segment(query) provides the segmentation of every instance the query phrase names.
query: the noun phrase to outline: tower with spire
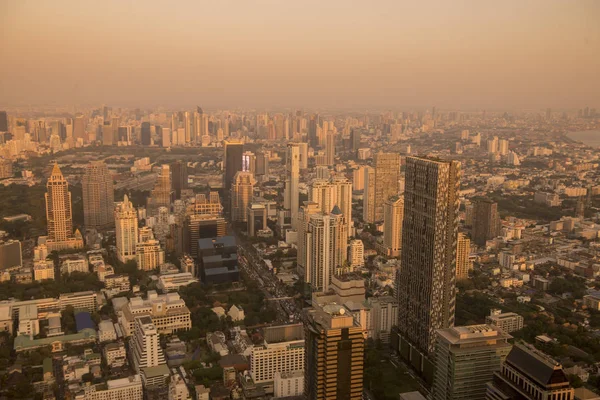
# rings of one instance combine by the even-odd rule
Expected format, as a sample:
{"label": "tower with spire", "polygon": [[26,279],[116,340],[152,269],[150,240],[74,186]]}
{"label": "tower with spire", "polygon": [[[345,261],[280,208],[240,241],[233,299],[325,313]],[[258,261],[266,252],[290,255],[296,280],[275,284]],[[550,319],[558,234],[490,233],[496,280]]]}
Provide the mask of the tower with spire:
{"label": "tower with spire", "polygon": [[47,193],[45,194],[47,225],[48,235],[46,244],[49,252],[70,249],[83,248],[83,240],[80,231],[73,232],[72,207],[71,198],[71,194],[68,189],[68,182],[64,177],[57,163],[55,163],[47,183]]}

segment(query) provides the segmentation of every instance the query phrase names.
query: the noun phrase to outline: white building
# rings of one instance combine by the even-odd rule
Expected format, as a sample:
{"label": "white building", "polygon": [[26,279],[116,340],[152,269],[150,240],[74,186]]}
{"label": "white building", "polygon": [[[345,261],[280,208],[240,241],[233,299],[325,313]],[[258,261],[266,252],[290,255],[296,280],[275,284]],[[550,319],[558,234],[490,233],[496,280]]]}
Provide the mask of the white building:
{"label": "white building", "polygon": [[369,299],[369,303],[370,303],[374,329],[374,340],[380,340],[384,343],[389,343],[392,325],[393,326],[397,324],[398,312],[398,303],[396,298],[389,296],[384,296],[380,297],[373,297]]}
{"label": "white building", "polygon": [[510,333],[522,329],[523,327],[524,320],[522,316],[518,314],[512,312],[502,313],[502,311],[498,309],[492,309],[489,316],[486,317],[486,324],[493,326],[500,329],[506,333]]}
{"label": "white building", "polygon": [[241,306],[232,305],[227,314],[234,322],[243,321],[245,318],[245,314],[243,308],[241,308]]}
{"label": "white building", "polygon": [[352,269],[363,267],[365,263],[364,258],[364,245],[361,239],[350,240],[349,249],[349,255],[348,260]]}
{"label": "white building", "polygon": [[113,368],[117,368],[121,367],[125,365],[127,361],[127,357],[125,345],[120,342],[106,344],[103,351],[103,352],[106,363],[108,367]]}
{"label": "white building", "polygon": [[100,343],[107,342],[111,342],[117,340],[117,334],[113,322],[110,320],[102,320],[98,325],[98,339]]}
{"label": "white building", "polygon": [[298,371],[284,372],[276,372],[274,376],[274,398],[297,396],[302,396],[304,392],[304,370],[296,370]]}
{"label": "white building", "polygon": [[89,385],[84,387],[84,395],[83,400],[143,400],[143,387],[140,375],[134,375],[129,377],[107,381],[105,384]]}
{"label": "white building", "polygon": [[178,374],[172,374],[169,384],[168,400],[187,400],[191,399],[189,391],[185,382],[182,377]]}
{"label": "white building", "polygon": [[169,334],[181,330],[187,330],[191,329],[191,325],[190,312],[185,303],[180,297],[178,293],[170,293],[162,295],[158,295],[156,291],[150,290],[145,300],[140,297],[131,298],[123,308],[119,321],[123,329],[124,336],[128,337],[132,335],[134,331],[135,317],[145,315],[151,317],[154,325],[161,334]]}
{"label": "white building", "polygon": [[122,203],[117,203],[114,213],[115,217],[115,229],[117,253],[118,259],[122,262],[126,262],[135,259],[135,253],[138,236],[138,220],[136,211],[126,194]]}
{"label": "white building", "polygon": [[49,279],[54,281],[55,277],[55,273],[54,262],[48,259],[42,259],[34,261],[33,272],[34,276],[34,280],[38,282]]}
{"label": "white building", "polygon": [[198,279],[194,278],[191,273],[187,272],[182,272],[180,273],[161,275],[158,280],[157,287],[163,291],[163,292],[178,291],[180,287],[189,285],[193,283],[198,282]]}
{"label": "white building", "polygon": [[78,272],[87,273],[89,272],[89,268],[87,259],[83,256],[69,256],[61,260],[60,269],[62,274],[70,274],[74,272]]}

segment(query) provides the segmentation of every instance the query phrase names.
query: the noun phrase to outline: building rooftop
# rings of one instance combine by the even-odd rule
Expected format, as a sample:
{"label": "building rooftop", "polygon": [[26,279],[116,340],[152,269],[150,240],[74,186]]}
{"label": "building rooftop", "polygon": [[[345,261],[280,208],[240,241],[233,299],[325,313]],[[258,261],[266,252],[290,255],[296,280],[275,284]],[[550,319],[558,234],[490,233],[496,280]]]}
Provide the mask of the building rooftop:
{"label": "building rooftop", "polygon": [[506,358],[506,362],[530,377],[542,386],[546,386],[550,384],[558,384],[563,383],[568,384],[568,379],[563,370],[561,365],[546,355],[536,350],[517,344],[513,348]]}

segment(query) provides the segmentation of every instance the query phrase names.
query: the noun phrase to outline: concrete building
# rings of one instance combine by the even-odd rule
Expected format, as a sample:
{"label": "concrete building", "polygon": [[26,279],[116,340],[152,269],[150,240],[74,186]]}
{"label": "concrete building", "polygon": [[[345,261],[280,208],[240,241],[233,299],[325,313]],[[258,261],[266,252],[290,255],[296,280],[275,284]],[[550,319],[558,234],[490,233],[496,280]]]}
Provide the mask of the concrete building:
{"label": "concrete building", "polygon": [[390,197],[398,194],[399,190],[400,166],[400,155],[396,153],[380,153],[375,154],[373,175],[370,170],[365,172],[365,190],[363,211],[364,215],[363,219],[368,223],[372,223],[383,220],[384,216],[384,204]]}
{"label": "concrete building", "polygon": [[[268,211],[265,204],[253,202],[248,208],[247,212],[248,216],[247,227],[247,232],[249,237],[253,237],[256,236],[257,232],[269,229],[268,228],[267,223]],[[292,215],[292,222],[294,221],[294,217]],[[297,211],[296,213],[296,219],[297,217]]]}
{"label": "concrete building", "polygon": [[86,229],[105,229],[114,226],[114,219],[113,215],[114,209],[114,192],[113,179],[106,165],[103,161],[93,161],[86,166],[82,181],[83,206],[84,216],[84,222]]}
{"label": "concrete building", "polygon": [[117,204],[114,211],[117,255],[119,261],[124,263],[135,258],[135,252],[138,239],[138,220],[136,210],[126,194],[122,202]]}
{"label": "concrete building", "polygon": [[404,196],[392,196],[384,202],[384,227],[383,244],[387,256],[392,257],[399,257],[401,253],[402,241],[402,225],[404,209]]}
{"label": "concrete building", "polygon": [[501,223],[497,208],[497,203],[487,199],[478,199],[474,201],[473,208],[472,236],[475,244],[479,246],[485,246],[487,241],[495,238],[500,235],[501,227]]}
{"label": "concrete building", "polygon": [[300,145],[293,143],[287,145],[286,160],[286,175],[284,199],[284,208],[291,210],[292,228],[296,230],[297,219],[299,207],[299,191],[300,157]]}
{"label": "concrete building", "polygon": [[244,151],[243,147],[243,143],[229,139],[223,142],[224,155],[223,156],[223,166],[224,170],[223,177],[224,179],[223,186],[227,194],[232,186],[234,177],[238,171],[243,171],[242,160],[242,156]]}
{"label": "concrete building", "polygon": [[574,400],[574,390],[570,385],[569,380],[561,365],[554,360],[534,348],[520,344],[516,344],[506,358],[499,371],[494,372],[493,379],[487,385],[486,400],[495,400],[518,399],[528,400],[549,399],[557,399]]}
{"label": "concrete building", "polygon": [[147,205],[148,215],[152,215],[157,212],[160,207],[165,207],[170,210],[170,206],[173,198],[173,194],[171,180],[171,175],[170,166],[164,163],[161,167],[158,178],[153,190],[151,191],[150,196],[147,200]]}
{"label": "concrete building", "polygon": [[399,270],[396,284],[398,300],[398,326],[400,335],[399,350],[403,357],[414,361],[413,365],[431,382],[433,366],[432,361],[435,349],[436,331],[453,326],[455,309],[456,247],[458,228],[460,173],[460,163],[453,161],[439,161],[408,156],[406,162],[405,196],[402,243],[402,266]]}
{"label": "concrete building", "polygon": [[162,249],[159,241],[152,238],[141,240],[143,239],[140,235],[140,239],[136,245],[135,250],[135,257],[138,269],[146,271],[157,269],[164,263],[165,258],[164,250]]}
{"label": "concrete building", "polygon": [[89,273],[89,267],[87,258],[82,255],[76,254],[74,255],[68,255],[60,256],[59,259],[61,275],[70,274],[74,272]]}
{"label": "concrete building", "polygon": [[391,296],[382,296],[380,297],[373,297],[369,298],[369,305],[371,308],[371,312],[373,323],[374,340],[380,340],[386,344],[390,342],[391,328],[397,324],[398,314],[398,303],[397,299]]}
{"label": "concrete building", "polygon": [[233,222],[247,222],[247,211],[248,207],[251,203],[253,196],[253,192],[256,181],[253,174],[250,172],[238,171],[234,177],[231,188],[231,218]]}
{"label": "concrete building", "polygon": [[182,330],[187,330],[191,329],[191,314],[185,303],[180,297],[178,293],[171,293],[159,295],[155,291],[150,290],[145,300],[140,297],[131,298],[127,304],[123,307],[121,315],[119,317],[119,322],[123,329],[123,333],[125,337],[133,336],[135,325],[135,318],[138,316],[147,316],[151,317],[153,323],[160,334],[170,334]]}
{"label": "concrete building", "polygon": [[455,327],[437,330],[437,334],[434,383],[432,389],[432,400],[448,400],[455,399],[474,400],[483,399],[485,395],[487,382],[491,381],[494,373],[500,370],[502,364],[513,346],[507,341],[513,337],[489,325],[471,325],[473,326]]}
{"label": "concrete building", "polygon": [[509,333],[522,329],[524,325],[524,320],[522,316],[518,314],[511,312],[503,313],[498,309],[492,309],[489,316],[486,317],[486,324],[498,328],[504,332]]}
{"label": "concrete building", "polygon": [[15,267],[20,267],[23,265],[22,260],[22,253],[21,242],[17,240],[9,240],[7,241],[0,241],[0,269],[4,270]]}
{"label": "concrete building", "polygon": [[348,260],[350,264],[350,268],[353,270],[359,268],[364,267],[365,263],[364,256],[364,245],[361,239],[354,239],[356,240],[351,240],[348,247],[349,251]]}
{"label": "concrete building", "polygon": [[200,239],[198,242],[198,263],[200,271],[200,278],[203,283],[214,283],[237,282],[239,279],[239,271],[236,240],[234,236],[225,236],[217,238]]}
{"label": "concrete building", "polygon": [[470,257],[470,240],[466,236],[459,232],[457,239],[456,262],[456,279],[459,280],[469,279],[469,273],[472,268],[472,263]]}
{"label": "concrete building", "polygon": [[267,391],[273,388],[273,382],[277,373],[288,373],[299,370],[304,370],[305,354],[305,348],[304,333],[302,324],[291,324],[286,325],[266,327],[264,330],[264,340],[262,344],[254,345],[250,357],[250,373],[255,383],[267,386]]}
{"label": "concrete building", "polygon": [[79,231],[73,233],[72,207],[71,194],[68,189],[68,183],[61,171],[58,164],[54,164],[52,171],[47,183],[47,193],[45,194],[48,235],[46,245],[50,252],[68,249],[75,249],[83,247],[83,239]]}
{"label": "concrete building", "polygon": [[[93,385],[89,385],[84,386],[82,400],[143,400],[143,385],[140,375],[134,375],[129,377],[111,380],[109,380],[104,383]],[[75,397],[79,400],[81,397]]]}
{"label": "concrete building", "polygon": [[53,280],[55,279],[55,271],[54,262],[50,259],[40,260],[34,261],[33,272],[34,277],[34,281],[39,282],[50,279]]}
{"label": "concrete building", "polygon": [[302,396],[304,392],[304,370],[295,370],[297,371],[285,372],[276,372],[274,378],[274,398],[281,398],[297,396]]}
{"label": "concrete building", "polygon": [[325,306],[322,310],[311,310],[307,316],[308,322],[305,329],[305,386],[304,393],[308,400],[326,399],[349,400],[362,400],[363,385],[364,339],[362,327],[356,325],[352,316],[346,315],[344,309],[337,305]]}
{"label": "concrete building", "polygon": [[135,370],[141,375],[145,387],[157,386],[165,383],[170,374],[166,364],[164,354],[160,345],[159,334],[158,330],[152,321],[152,317],[147,316],[135,316],[135,332],[132,336],[130,341],[131,357]]}

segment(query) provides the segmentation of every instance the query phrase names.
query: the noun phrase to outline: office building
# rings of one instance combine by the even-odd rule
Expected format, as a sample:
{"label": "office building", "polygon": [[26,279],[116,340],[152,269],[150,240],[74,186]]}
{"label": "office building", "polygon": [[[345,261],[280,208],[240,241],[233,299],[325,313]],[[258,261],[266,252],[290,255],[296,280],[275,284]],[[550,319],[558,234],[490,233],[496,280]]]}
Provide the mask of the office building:
{"label": "office building", "polygon": [[300,163],[300,146],[297,144],[291,143],[287,145],[286,162],[286,175],[284,203],[284,208],[291,210],[292,226],[293,229],[297,229],[297,219],[299,208],[299,185]]}
{"label": "office building", "polygon": [[317,203],[322,211],[329,213],[336,206],[340,209],[346,233],[349,234],[351,229],[352,215],[352,183],[345,178],[338,177],[328,180],[318,179],[312,182],[309,188],[309,201]]}
{"label": "office building", "polygon": [[148,213],[151,214],[156,213],[160,207],[166,207],[169,211],[173,193],[171,187],[171,175],[170,166],[164,163],[161,167],[158,178],[153,190],[151,192],[147,202]]}
{"label": "office building", "polygon": [[265,327],[263,333],[264,339],[262,343],[253,346],[250,356],[250,373],[254,383],[268,386],[273,385],[274,378],[276,373],[287,373],[304,369],[305,357],[305,344],[303,323],[295,324]]}
{"label": "office building", "polygon": [[516,344],[507,356],[499,371],[494,372],[492,381],[487,384],[485,400],[505,400],[509,399],[536,400],[574,400],[574,390],[570,385],[568,377],[560,364],[535,348],[522,344]]}
{"label": "office building", "polygon": [[184,251],[189,254],[194,258],[196,258],[198,254],[198,239],[221,237],[226,235],[227,224],[224,218],[217,214],[194,214],[187,216],[184,225]]}
{"label": "office building", "polygon": [[351,269],[353,270],[357,268],[361,268],[365,266],[364,253],[364,245],[361,239],[354,239],[349,242],[349,253],[348,260],[350,264]]}
{"label": "office building", "polygon": [[308,125],[308,143],[314,150],[319,144],[318,136],[318,132],[320,121],[319,114],[313,114],[310,118]]}
{"label": "office building", "polygon": [[437,330],[437,334],[434,383],[432,389],[432,400],[477,400],[485,398],[486,384],[491,381],[494,373],[499,371],[502,364],[511,350],[512,345],[507,341],[513,337],[489,325],[471,325],[473,326],[455,327]]}
{"label": "office building", "polygon": [[221,205],[220,198],[218,192],[211,191],[207,197],[206,194],[197,194],[192,202],[186,210],[188,214],[205,215],[216,215],[221,216],[223,211],[223,206]]}
{"label": "office building", "polygon": [[33,277],[34,281],[39,282],[46,280],[55,280],[55,270],[54,261],[47,259],[43,260],[38,260],[34,261],[33,272]]}
{"label": "office building", "polygon": [[158,268],[165,262],[165,258],[164,250],[162,249],[159,241],[155,239],[151,229],[141,229],[139,232],[140,236],[135,248],[135,257],[138,270],[150,271]]}
{"label": "office building", "polygon": [[178,293],[171,293],[159,295],[153,290],[149,290],[146,299],[139,297],[130,298],[127,304],[123,307],[121,315],[119,317],[119,322],[123,330],[123,336],[128,337],[134,334],[135,326],[135,318],[139,316],[146,316],[150,317],[159,334],[171,334],[175,332],[189,330],[192,326],[191,322],[190,311],[181,298]]}
{"label": "office building", "polygon": [[361,166],[353,171],[353,176],[352,180],[353,188],[354,191],[363,191],[364,189],[365,175],[365,169],[370,167]]}
{"label": "office building", "polygon": [[0,132],[8,132],[8,119],[6,111],[0,111]]}
{"label": "office building", "polygon": [[364,178],[365,191],[363,199],[363,219],[368,223],[372,223],[383,220],[384,216],[384,204],[390,197],[398,194],[399,190],[400,166],[400,155],[395,153],[380,153],[375,154],[375,165],[373,170],[369,169],[365,170],[365,180]]}
{"label": "office building", "polygon": [[71,306],[76,311],[86,311],[90,313],[97,311],[98,307],[97,293],[93,291],[86,291],[82,292],[78,292],[61,294],[58,300],[59,306],[61,311],[64,311],[67,307]]}
{"label": "office building", "polygon": [[435,348],[435,331],[453,326],[455,306],[456,254],[459,202],[458,195],[460,184],[460,163],[453,161],[439,161],[408,156],[406,166],[406,179],[404,199],[404,213],[402,233],[402,266],[397,275],[398,315],[398,326],[400,334],[399,350],[402,356],[410,361],[416,369],[423,372],[426,379],[431,381],[433,365],[431,363]]}
{"label": "office building", "polygon": [[456,262],[456,280],[463,280],[469,278],[469,274],[472,268],[472,263],[470,257],[470,239],[460,232],[457,237]]}
{"label": "office building", "polygon": [[163,351],[160,345],[160,339],[158,330],[149,316],[139,316],[135,318],[135,332],[132,336],[130,342],[131,356],[135,370],[141,375],[145,388],[160,386],[165,384],[170,375],[169,367],[167,367]]}
{"label": "office building", "polygon": [[140,135],[141,139],[141,144],[144,146],[148,146],[152,144],[151,129],[150,123],[148,122],[142,122],[141,127]]}
{"label": "office building", "polygon": [[244,151],[243,147],[243,143],[230,140],[225,140],[223,145],[224,149],[223,164],[224,171],[223,175],[224,179],[223,186],[225,190],[225,193],[229,193],[235,176],[238,172],[243,170],[242,161],[242,156]]}
{"label": "office building", "polygon": [[123,202],[117,203],[114,212],[117,256],[119,260],[124,263],[135,258],[135,252],[138,239],[138,222],[136,210],[126,194],[123,200]]}
{"label": "office building", "polygon": [[230,282],[235,282],[239,280],[239,271],[237,253],[237,247],[235,237],[231,236],[226,236],[217,238],[201,239],[198,240],[198,263],[200,270],[201,282],[209,284],[216,284]]}
{"label": "office building", "polygon": [[473,214],[472,237],[475,244],[479,246],[485,246],[487,241],[495,238],[500,235],[501,227],[501,223],[497,207],[497,203],[487,199],[478,199],[474,201],[473,208]]}
{"label": "office building", "polygon": [[282,398],[301,397],[304,392],[304,372],[303,369],[289,372],[276,372],[274,376],[274,398]]}
{"label": "office building", "polygon": [[358,129],[352,129],[350,133],[350,146],[349,146],[351,151],[356,151],[360,148],[361,136],[361,131]]}
{"label": "office building", "polygon": [[506,333],[510,333],[519,330],[523,328],[524,319],[521,315],[511,312],[504,313],[499,309],[492,309],[489,316],[486,317],[486,323],[499,329]]}
{"label": "office building", "polygon": [[397,299],[391,296],[382,296],[378,297],[370,297],[368,303],[371,309],[371,316],[373,324],[373,340],[380,340],[387,345],[390,342],[391,328],[397,324],[398,314],[398,304]]}
{"label": "office building", "polygon": [[247,222],[247,210],[252,200],[254,187],[256,181],[253,174],[250,172],[238,171],[233,179],[233,183],[231,187],[231,220],[234,222]]}
{"label": "office building", "polygon": [[268,209],[266,205],[262,203],[253,203],[248,207],[247,214],[248,215],[247,222],[247,233],[250,238],[256,236],[258,232],[263,231],[268,229],[267,222],[268,213]]}
{"label": "office building", "polygon": [[335,132],[331,131],[330,131],[326,133],[326,145],[325,149],[326,163],[329,166],[333,166],[335,162],[335,144],[336,136]]}
{"label": "office building", "polygon": [[84,215],[84,222],[86,229],[91,229],[102,230],[114,226],[114,192],[113,179],[106,165],[103,161],[94,161],[87,165],[82,180],[83,207]]}
{"label": "office building", "polygon": [[45,195],[48,236],[46,244],[50,252],[68,249],[83,248],[83,239],[79,231],[73,233],[72,209],[71,194],[68,189],[68,183],[61,171],[58,164],[54,164],[52,171],[47,183],[47,192]]}
{"label": "office building", "polygon": [[404,196],[393,196],[384,202],[384,227],[383,244],[386,255],[390,257],[399,257],[401,253],[402,243],[402,228],[404,208]]}
{"label": "office building", "polygon": [[363,385],[364,339],[362,328],[356,325],[352,316],[345,314],[345,309],[337,305],[328,305],[319,310],[311,310],[307,317],[308,321],[305,331],[305,388],[304,392],[307,399],[312,400],[322,399],[353,400],[362,400]]}
{"label": "office building", "polygon": [[311,215],[320,213],[321,209],[318,203],[306,201],[301,207],[299,211],[297,228],[298,232],[298,239],[297,262],[299,275],[306,277],[307,255],[307,249],[309,244],[307,240],[310,236],[307,236],[309,220]]}
{"label": "office building", "polygon": [[343,266],[347,258],[347,232],[340,209],[336,205],[330,214],[313,214],[309,216],[304,239],[305,247],[303,246],[302,251],[305,252],[304,260],[306,260],[304,281],[310,285],[314,291],[326,292],[329,288],[332,276]]}
{"label": "office building", "polygon": [[82,400],[143,400],[143,385],[140,375],[134,375],[124,378],[109,380],[104,383],[88,385],[83,386],[83,395]]}
{"label": "office building", "polygon": [[188,177],[187,164],[181,161],[177,161],[170,165],[172,175],[171,179],[172,185],[172,190],[174,194],[175,199],[181,199],[181,191],[188,188]]}

